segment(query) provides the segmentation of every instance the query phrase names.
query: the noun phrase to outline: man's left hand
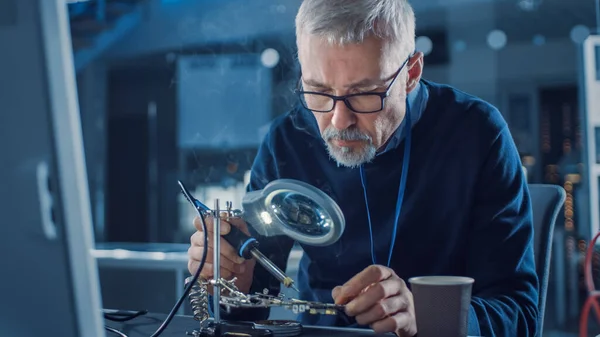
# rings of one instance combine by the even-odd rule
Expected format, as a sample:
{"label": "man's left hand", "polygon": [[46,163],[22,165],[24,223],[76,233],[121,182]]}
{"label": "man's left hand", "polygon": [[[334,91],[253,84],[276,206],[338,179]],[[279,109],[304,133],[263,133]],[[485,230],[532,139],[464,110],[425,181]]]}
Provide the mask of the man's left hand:
{"label": "man's left hand", "polygon": [[413,296],[406,284],[392,269],[379,265],[371,265],[355,276],[343,285],[335,287],[332,292],[332,296],[336,304],[345,305],[347,315],[355,318],[358,324],[368,325],[377,333],[395,332],[399,337],[414,337],[417,332],[414,310]]}

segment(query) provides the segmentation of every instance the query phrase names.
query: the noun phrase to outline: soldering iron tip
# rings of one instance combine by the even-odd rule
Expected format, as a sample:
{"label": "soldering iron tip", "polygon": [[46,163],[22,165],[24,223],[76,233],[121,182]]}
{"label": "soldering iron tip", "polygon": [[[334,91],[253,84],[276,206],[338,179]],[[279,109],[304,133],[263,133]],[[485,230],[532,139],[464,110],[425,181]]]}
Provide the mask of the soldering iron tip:
{"label": "soldering iron tip", "polygon": [[290,287],[294,290],[299,293],[299,290],[293,283]]}

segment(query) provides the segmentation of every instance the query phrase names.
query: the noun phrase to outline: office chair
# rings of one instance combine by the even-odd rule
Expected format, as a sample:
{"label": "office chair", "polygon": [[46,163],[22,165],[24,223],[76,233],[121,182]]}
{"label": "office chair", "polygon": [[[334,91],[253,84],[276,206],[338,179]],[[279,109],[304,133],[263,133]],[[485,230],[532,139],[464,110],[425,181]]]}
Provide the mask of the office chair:
{"label": "office chair", "polygon": [[545,309],[551,258],[553,236],[555,224],[558,215],[565,201],[566,197],[565,190],[561,187],[556,185],[540,184],[529,184],[529,188],[532,202],[534,233],[534,252],[536,263],[536,271],[540,283],[538,309],[539,310],[538,329],[538,336],[542,336]]}

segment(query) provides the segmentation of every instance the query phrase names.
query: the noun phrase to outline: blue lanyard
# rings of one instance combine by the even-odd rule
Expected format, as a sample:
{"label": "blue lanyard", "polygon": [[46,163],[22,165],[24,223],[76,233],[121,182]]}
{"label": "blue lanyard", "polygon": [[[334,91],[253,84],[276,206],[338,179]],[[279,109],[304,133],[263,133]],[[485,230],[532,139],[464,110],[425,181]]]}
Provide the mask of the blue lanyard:
{"label": "blue lanyard", "polygon": [[[411,141],[411,131],[412,127],[411,123],[410,108],[408,102],[406,105],[406,123],[404,128],[405,134],[405,146],[404,157],[398,193],[393,231],[391,244],[388,257],[387,266],[389,269],[395,243],[399,218],[403,202],[405,191],[410,157]],[[376,264],[376,257],[374,249],[373,234],[371,218],[368,201],[365,173],[362,164],[360,167],[360,173],[367,213],[369,229],[370,230],[371,252],[372,260],[373,264]]]}

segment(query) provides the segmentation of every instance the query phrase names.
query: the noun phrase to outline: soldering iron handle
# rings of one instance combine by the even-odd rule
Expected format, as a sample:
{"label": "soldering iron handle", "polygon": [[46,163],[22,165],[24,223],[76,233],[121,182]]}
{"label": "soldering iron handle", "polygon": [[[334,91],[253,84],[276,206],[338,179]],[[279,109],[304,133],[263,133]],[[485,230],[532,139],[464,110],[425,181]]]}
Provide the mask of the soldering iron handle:
{"label": "soldering iron handle", "polygon": [[236,251],[238,255],[246,259],[250,259],[253,257],[251,253],[251,249],[258,247],[259,243],[256,239],[252,237],[247,235],[235,226],[231,225],[230,233],[222,236]]}

